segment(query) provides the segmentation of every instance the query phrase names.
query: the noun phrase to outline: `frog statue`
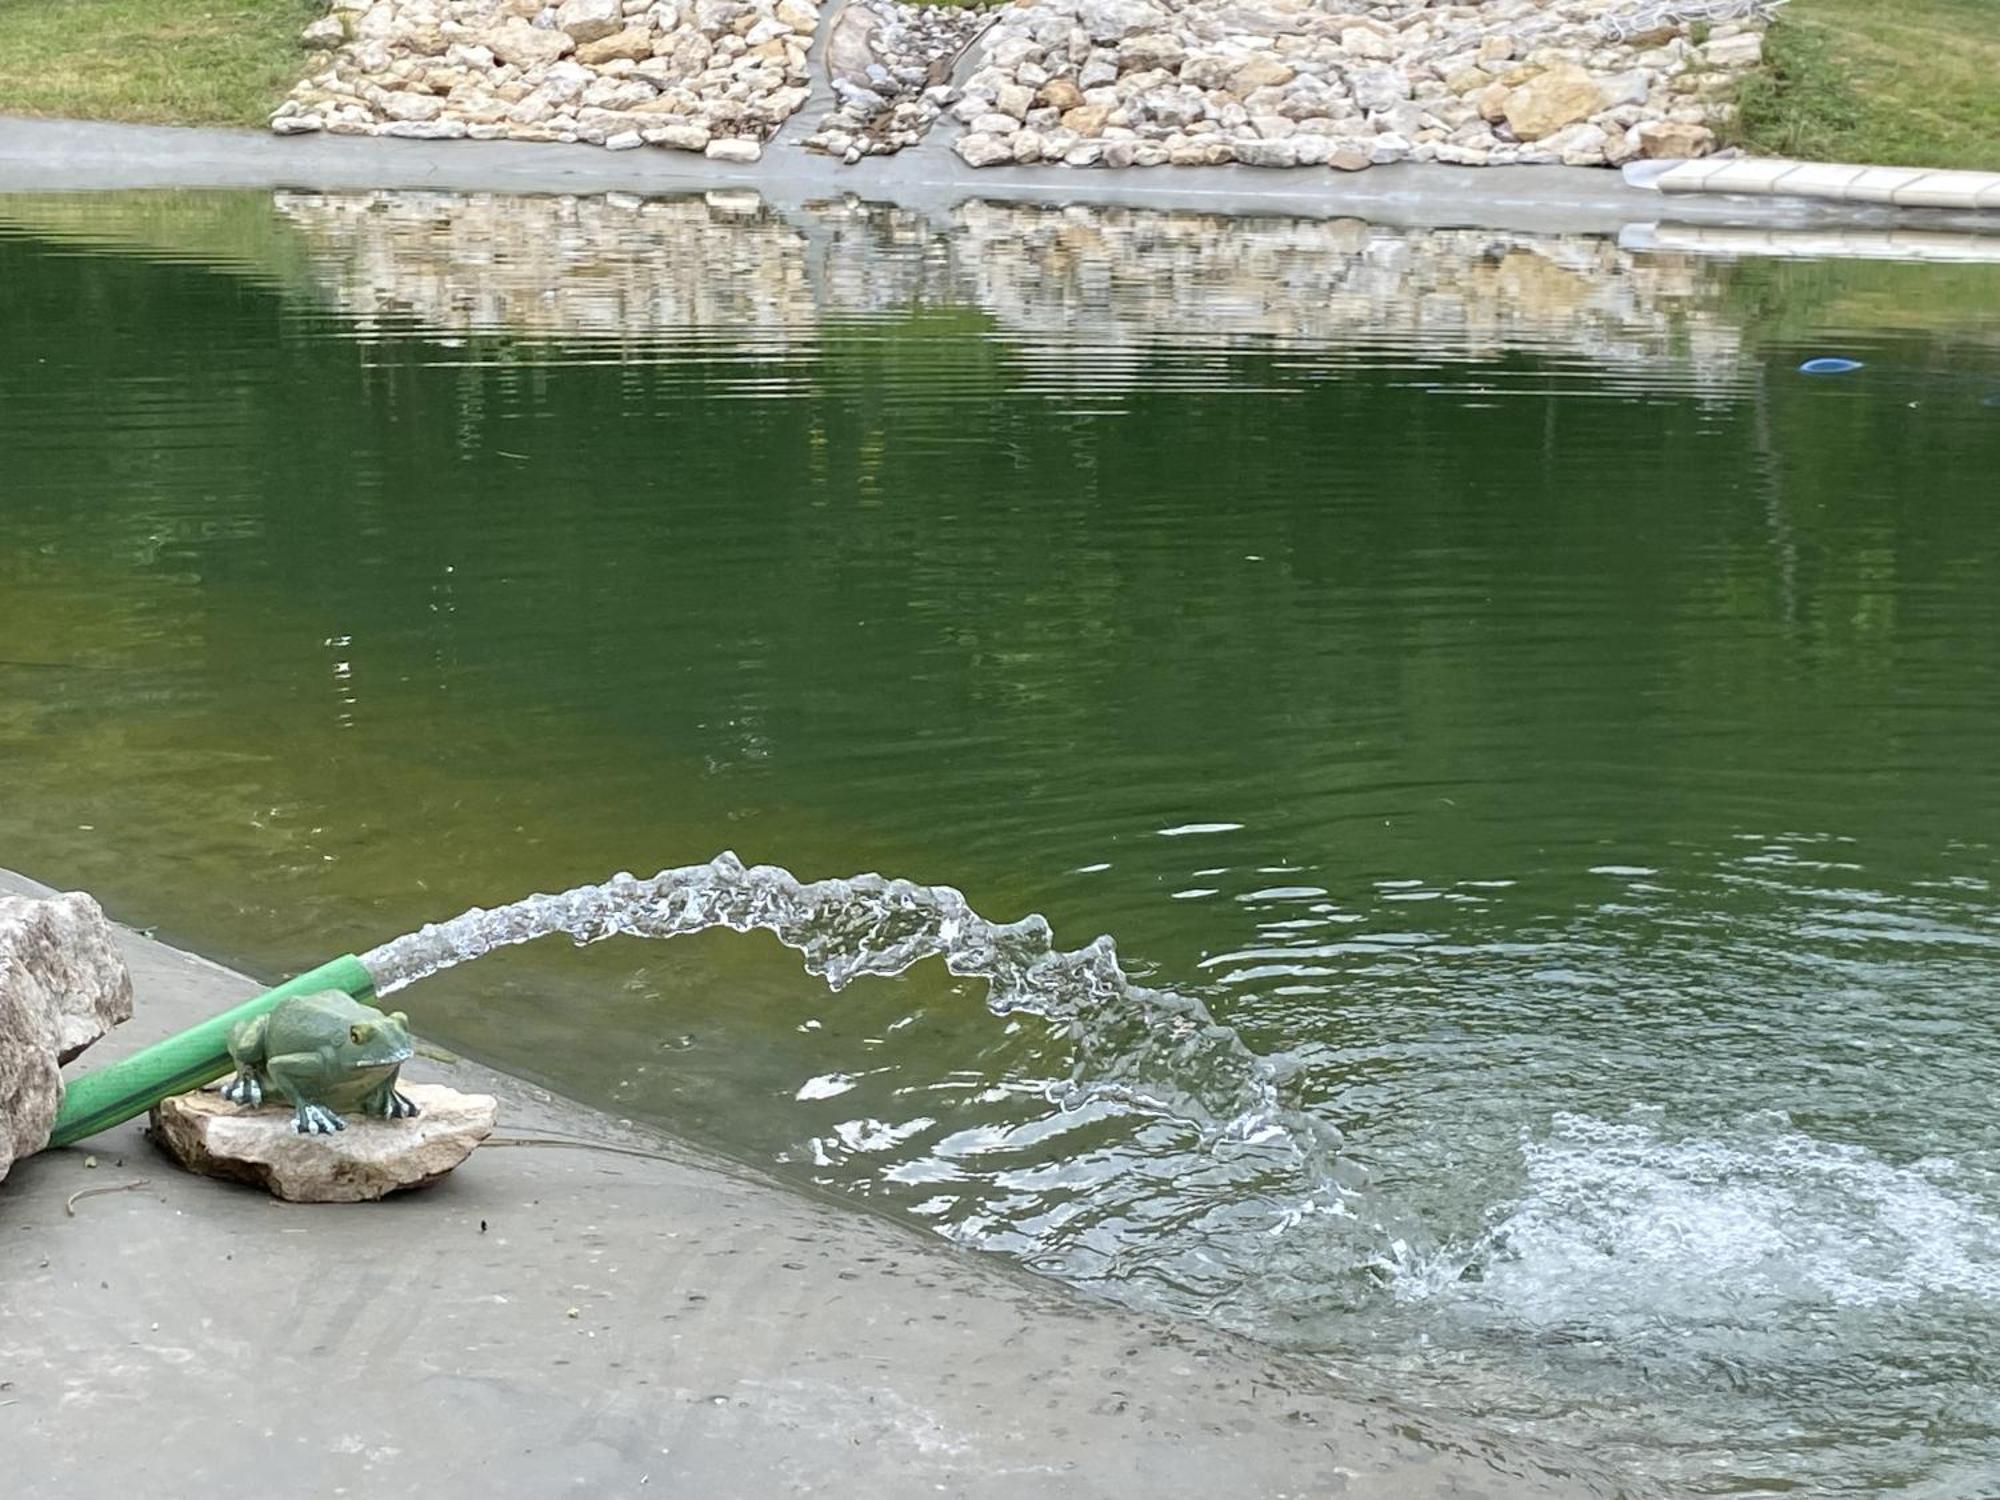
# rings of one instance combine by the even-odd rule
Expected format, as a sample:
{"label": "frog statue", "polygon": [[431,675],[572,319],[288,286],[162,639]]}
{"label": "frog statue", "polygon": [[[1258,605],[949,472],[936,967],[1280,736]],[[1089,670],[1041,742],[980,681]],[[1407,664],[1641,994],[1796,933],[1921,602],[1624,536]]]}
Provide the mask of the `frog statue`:
{"label": "frog statue", "polygon": [[335,989],[287,998],[266,1014],[238,1024],[231,1032],[227,1047],[238,1074],[221,1090],[224,1100],[243,1106],[256,1108],[274,1088],[295,1106],[294,1132],[326,1134],[347,1128],[339,1110],[353,1110],[393,1119],[417,1116],[420,1107],[396,1089],[400,1067],[413,1054],[405,1013],[386,1014]]}

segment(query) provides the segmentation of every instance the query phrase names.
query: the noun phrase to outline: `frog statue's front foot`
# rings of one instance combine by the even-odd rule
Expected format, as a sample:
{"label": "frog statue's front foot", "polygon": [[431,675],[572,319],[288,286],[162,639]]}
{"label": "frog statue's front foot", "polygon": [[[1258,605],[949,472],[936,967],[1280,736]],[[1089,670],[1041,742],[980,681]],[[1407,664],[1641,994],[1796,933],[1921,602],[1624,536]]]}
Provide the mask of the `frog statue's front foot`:
{"label": "frog statue's front foot", "polygon": [[398,1092],[392,1079],[363,1103],[364,1112],[389,1119],[413,1118],[421,1114],[421,1108],[414,1100]]}
{"label": "frog statue's front foot", "polygon": [[346,1122],[342,1117],[323,1105],[308,1103],[299,1103],[292,1127],[294,1132],[302,1134],[329,1134],[346,1129]]}
{"label": "frog statue's front foot", "polygon": [[263,1103],[264,1093],[262,1082],[252,1074],[240,1071],[231,1081],[224,1085],[220,1091],[221,1097],[229,1103],[253,1109],[258,1107]]}

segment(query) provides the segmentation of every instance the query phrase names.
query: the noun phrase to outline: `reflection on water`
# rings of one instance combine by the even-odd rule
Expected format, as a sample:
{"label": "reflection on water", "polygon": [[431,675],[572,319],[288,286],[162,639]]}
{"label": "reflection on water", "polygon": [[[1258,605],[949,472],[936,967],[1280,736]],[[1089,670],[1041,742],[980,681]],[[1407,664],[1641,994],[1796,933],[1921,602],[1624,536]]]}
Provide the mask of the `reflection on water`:
{"label": "reflection on water", "polygon": [[[643,343],[717,330],[734,342],[774,343],[836,319],[878,316],[914,306],[978,309],[1021,351],[1030,385],[1065,393],[1166,377],[1229,390],[1228,371],[1197,362],[1193,371],[1146,368],[1155,344],[1206,350],[1297,345],[1319,363],[1338,348],[1482,363],[1507,350],[1534,350],[1586,362],[1606,388],[1727,384],[1741,375],[1740,330],[1718,302],[1718,283],[1689,257],[1631,255],[1606,238],[1455,229],[1413,233],[1363,223],[1081,207],[1045,208],[971,201],[936,216],[849,199],[784,213],[743,192],[659,199],[429,194],[278,194],[278,209],[306,238],[318,279],[363,331],[385,318],[458,331],[490,330]],[[755,395],[808,394],[811,386],[753,381]]]}
{"label": "reflection on water", "polygon": [[[819,877],[865,869],[956,886],[996,921],[1044,911],[1064,948],[1109,931],[1139,981],[1192,994],[1278,1069],[1285,1102],[1337,1128],[1367,1181],[1334,1212],[1286,1217],[1267,1161],[1111,1096],[1056,1103],[1092,1049],[1161,1040],[986,1014],[976,987],[927,965],[828,995],[765,938],[727,934],[487,958],[410,996],[438,1039],[1091,1287],[1310,1350],[1402,1397],[1575,1443],[1688,1489],[1989,1499],[2000,1460],[2000,1049],[1993,1043],[2000,559],[1999,272],[1682,256],[1592,238],[971,203],[931,213],[851,202],[281,195],[1,200],[0,861],[98,890],[124,916],[274,974],[468,907],[735,850]],[[1826,352],[1865,361],[1838,382],[1795,374]]]}

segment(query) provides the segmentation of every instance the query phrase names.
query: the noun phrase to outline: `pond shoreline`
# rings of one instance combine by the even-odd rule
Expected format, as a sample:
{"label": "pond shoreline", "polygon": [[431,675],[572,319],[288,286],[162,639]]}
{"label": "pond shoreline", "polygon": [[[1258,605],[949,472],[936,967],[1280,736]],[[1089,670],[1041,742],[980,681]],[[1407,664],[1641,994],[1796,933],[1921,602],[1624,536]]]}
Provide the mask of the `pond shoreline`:
{"label": "pond shoreline", "polygon": [[[414,1073],[502,1098],[501,1135],[559,1136],[623,1149],[484,1150],[438,1188],[369,1207],[277,1205],[254,1191],[184,1174],[153,1150],[137,1123],[19,1163],[0,1192],[10,1271],[0,1284],[8,1377],[0,1433],[39,1499],[155,1487],[162,1472],[190,1492],[273,1471],[310,1494],[388,1482],[434,1495],[533,1493],[839,1494],[1013,1496],[1028,1475],[1042,1493],[1073,1496],[1321,1493],[1348,1483],[1377,1498],[1633,1494],[1582,1456],[1466,1432],[1350,1395],[1308,1363],[1197,1325],[1128,1313],[843,1203],[828,1202],[469,1063],[423,1060]],[[255,983],[196,956],[121,931],[137,992],[136,1019],[92,1050],[83,1068],[126,1053],[241,998]],[[0,870],[0,893],[43,894],[47,888]],[[138,1185],[84,1205],[75,1193]]]}
{"label": "pond shoreline", "polygon": [[1919,225],[1991,230],[1994,216],[1724,194],[1668,196],[1628,184],[1615,170],[1559,166],[1455,167],[1409,162],[1351,174],[1275,172],[1241,165],[1085,172],[1059,166],[968,168],[946,149],[915,149],[850,165],[804,150],[774,151],[756,164],[734,164],[680,152],[609,152],[587,145],[318,136],[280,137],[264,131],[0,117],[0,193],[196,188],[489,191],[591,195],[620,192],[652,196],[749,189],[777,207],[849,195],[930,210],[972,200],[1185,209],[1222,214],[1364,219],[1384,224],[1477,226],[1557,232],[1615,233],[1624,226],[1659,221],[1770,227]]}

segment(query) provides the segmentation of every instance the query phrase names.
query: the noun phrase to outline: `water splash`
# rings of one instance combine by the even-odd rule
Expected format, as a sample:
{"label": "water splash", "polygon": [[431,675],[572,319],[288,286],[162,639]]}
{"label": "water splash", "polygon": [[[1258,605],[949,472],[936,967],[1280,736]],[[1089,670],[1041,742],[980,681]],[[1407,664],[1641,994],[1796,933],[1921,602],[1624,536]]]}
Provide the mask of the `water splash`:
{"label": "water splash", "polygon": [[717,929],[767,932],[804,957],[806,969],[837,991],[863,975],[895,976],[927,958],[940,958],[952,974],[984,981],[994,1014],[1033,1013],[1065,1030],[1077,1050],[1074,1071],[1056,1101],[1071,1109],[1108,1100],[1193,1125],[1209,1148],[1260,1156],[1294,1183],[1277,1228],[1314,1213],[1345,1214],[1363,1174],[1340,1156],[1341,1134],[1329,1121],[1285,1103],[1284,1085],[1295,1069],[1288,1059],[1257,1053],[1195,997],[1134,983],[1125,973],[1108,936],[1072,951],[1056,948],[1049,923],[1037,914],[1003,925],[980,916],[957,889],[871,875],[806,882],[776,865],[747,866],[727,851],[709,862],[666,870],[646,880],[627,873],[558,894],[536,894],[492,910],[477,908],[377,947],[362,957],[382,996],[498,949],[563,933],[581,946],[620,935],[659,940]]}
{"label": "water splash", "polygon": [[1985,1172],[1944,1156],[1894,1163],[1858,1145],[1821,1139],[1799,1129],[1779,1110],[1749,1116],[1723,1135],[1681,1134],[1668,1127],[1664,1109],[1636,1107],[1619,1120],[1559,1112],[1544,1138],[1523,1141],[1526,1179],[1521,1197],[1469,1252],[1440,1251],[1398,1281],[1399,1298],[1461,1297],[1524,1329],[1566,1328],[1596,1337],[1638,1339],[1662,1327],[1661,1308],[1674,1308],[1671,1333],[1682,1350],[1753,1325],[1768,1339],[1821,1340],[1831,1316],[1889,1312],[1927,1298],[2000,1302],[2000,1227],[1984,1188]]}

